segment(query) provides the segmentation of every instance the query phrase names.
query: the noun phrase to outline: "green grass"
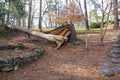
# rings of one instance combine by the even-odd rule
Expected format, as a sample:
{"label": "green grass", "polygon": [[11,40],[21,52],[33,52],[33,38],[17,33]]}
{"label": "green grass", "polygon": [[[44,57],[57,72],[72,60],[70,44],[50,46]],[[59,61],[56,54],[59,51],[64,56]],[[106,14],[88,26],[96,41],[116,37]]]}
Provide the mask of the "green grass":
{"label": "green grass", "polygon": [[[88,30],[88,33],[99,33],[100,32],[100,28],[96,28]],[[77,28],[76,31],[78,34],[80,33],[84,34],[86,31],[86,29],[84,28]],[[34,30],[39,31],[39,28],[31,28],[31,30]],[[52,29],[49,29],[43,28],[42,30],[44,31],[48,31]]]}
{"label": "green grass", "polygon": [[[100,28],[93,28],[95,29],[91,29],[87,31],[87,32],[91,34],[92,33],[99,33],[100,32]],[[78,28],[80,29],[76,29],[76,31],[78,34],[82,34],[86,33],[86,29],[84,28]]]}

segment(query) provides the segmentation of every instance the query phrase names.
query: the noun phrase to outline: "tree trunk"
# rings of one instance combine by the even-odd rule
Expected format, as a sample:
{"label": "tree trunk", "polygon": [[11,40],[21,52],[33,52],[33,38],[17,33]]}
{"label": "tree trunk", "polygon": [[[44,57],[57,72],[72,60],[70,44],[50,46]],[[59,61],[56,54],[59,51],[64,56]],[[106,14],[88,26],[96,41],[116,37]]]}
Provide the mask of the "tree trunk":
{"label": "tree trunk", "polygon": [[[31,0],[29,4],[29,11],[28,24],[28,29],[30,29],[31,25],[31,18],[32,6],[32,0]],[[30,38],[30,35],[28,33],[28,38]]]}
{"label": "tree trunk", "polygon": [[113,7],[113,9],[114,13],[113,11],[114,15],[114,29],[118,29],[119,27],[119,26],[118,13],[118,0],[114,0]]}
{"label": "tree trunk", "polygon": [[42,11],[42,0],[40,0],[40,4],[39,17],[39,28],[41,32],[42,30],[42,24],[41,26],[42,22],[42,13],[41,15]]}
{"label": "tree trunk", "polygon": [[10,18],[10,9],[11,5],[10,7],[10,2],[9,0],[8,6],[8,10],[9,10],[7,14],[7,18],[6,23],[8,23]]}
{"label": "tree trunk", "polygon": [[[26,25],[26,18],[24,18],[26,17],[22,18],[22,26],[25,27]],[[24,6],[27,6],[26,5],[26,0],[23,0]],[[24,8],[25,11],[25,7]]]}
{"label": "tree trunk", "polygon": [[70,42],[74,43],[77,39],[76,33],[75,29],[74,24],[71,23],[70,25],[70,29],[71,33],[69,39]]}
{"label": "tree trunk", "polygon": [[103,25],[105,15],[106,14],[102,13],[102,17],[100,30],[100,45],[103,46],[103,29],[104,23]]}
{"label": "tree trunk", "polygon": [[68,4],[68,0],[66,0],[66,6]]}
{"label": "tree trunk", "polygon": [[90,27],[89,29],[88,17],[87,8],[86,0],[84,0],[84,4],[85,12],[85,19],[86,17],[85,21],[86,27],[89,31]]}
{"label": "tree trunk", "polygon": [[61,40],[66,39],[67,41],[67,37],[56,35],[50,34],[46,34],[41,32],[29,30],[18,26],[8,25],[9,28],[18,30],[29,34],[34,36],[43,38],[47,40],[55,42],[58,41],[63,41]]}
{"label": "tree trunk", "polygon": [[94,3],[95,12],[96,22],[98,22],[98,18],[97,11],[98,9],[96,4]]}

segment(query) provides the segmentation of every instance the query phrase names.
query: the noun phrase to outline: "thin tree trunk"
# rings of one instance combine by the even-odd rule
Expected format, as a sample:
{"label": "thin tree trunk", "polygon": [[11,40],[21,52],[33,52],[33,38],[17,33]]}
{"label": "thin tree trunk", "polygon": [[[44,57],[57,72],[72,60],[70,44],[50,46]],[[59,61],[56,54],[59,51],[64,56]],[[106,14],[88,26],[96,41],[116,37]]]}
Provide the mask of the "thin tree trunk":
{"label": "thin tree trunk", "polygon": [[68,4],[68,0],[66,0],[66,6]]}
{"label": "thin tree trunk", "polygon": [[109,18],[112,7],[113,6],[112,3],[111,3],[108,14],[107,15],[107,22],[106,20],[107,23],[105,27],[105,30],[101,39],[102,43],[103,41],[103,40],[107,31],[107,28],[109,24]]}
{"label": "thin tree trunk", "polygon": [[96,22],[98,22],[98,18],[97,11],[97,7],[95,3],[94,4],[95,12]]}
{"label": "thin tree trunk", "polygon": [[[26,25],[26,18],[22,18],[22,23],[23,25],[21,26],[25,27]],[[26,1],[27,0],[23,0],[24,5],[24,9],[25,11]]]}
{"label": "thin tree trunk", "polygon": [[42,11],[42,0],[40,0],[40,4],[39,17],[39,28],[41,32],[42,30],[42,24],[41,26],[42,22],[42,13],[41,15]]}
{"label": "thin tree trunk", "polygon": [[86,17],[85,22],[86,26],[89,31],[90,28],[89,27],[88,16],[87,11],[87,7],[86,0],[84,0],[84,4],[85,14],[85,19]]}
{"label": "thin tree trunk", "polygon": [[100,31],[100,45],[103,46],[103,28],[104,24],[103,24],[105,16],[104,11],[102,14],[101,24]]}
{"label": "thin tree trunk", "polygon": [[[28,25],[28,29],[30,29],[31,25],[31,18],[32,6],[32,0],[29,2],[29,12]],[[28,38],[30,38],[30,35],[28,33]]]}
{"label": "thin tree trunk", "polygon": [[10,18],[10,0],[8,4],[8,9],[9,11],[7,15],[7,18],[6,23],[8,23]]}

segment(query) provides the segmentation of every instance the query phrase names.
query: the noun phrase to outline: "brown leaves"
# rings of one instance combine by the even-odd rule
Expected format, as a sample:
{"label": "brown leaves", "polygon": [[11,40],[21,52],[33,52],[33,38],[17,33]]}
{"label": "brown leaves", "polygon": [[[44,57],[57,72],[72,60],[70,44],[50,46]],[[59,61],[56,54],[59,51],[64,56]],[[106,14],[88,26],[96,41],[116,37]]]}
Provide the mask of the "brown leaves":
{"label": "brown leaves", "polygon": [[79,6],[78,6],[74,3],[73,3],[66,5],[64,8],[63,15],[62,13],[62,18],[63,20],[61,21],[65,22],[72,21],[74,23],[85,20],[84,16],[81,11]]}
{"label": "brown leaves", "polygon": [[46,18],[47,18],[48,21],[49,19],[49,23],[61,23],[70,22],[71,20],[72,23],[76,23],[82,21],[86,20],[85,19],[84,16],[81,11],[79,6],[75,3],[71,3],[69,4],[65,6],[64,5],[63,13],[58,16],[59,15],[53,12],[50,12],[48,13]]}

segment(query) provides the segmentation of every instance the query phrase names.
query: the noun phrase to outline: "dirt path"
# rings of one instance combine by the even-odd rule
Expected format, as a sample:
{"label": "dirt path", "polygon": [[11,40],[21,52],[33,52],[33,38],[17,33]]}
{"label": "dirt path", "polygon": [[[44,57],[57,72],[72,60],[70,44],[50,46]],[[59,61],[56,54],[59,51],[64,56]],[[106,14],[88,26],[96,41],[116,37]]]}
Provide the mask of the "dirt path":
{"label": "dirt path", "polygon": [[[55,44],[45,41],[41,39],[40,40],[40,41],[28,39],[27,40],[26,36],[21,35],[17,36],[13,36],[7,40],[6,40],[8,43],[15,44],[19,42],[21,42],[28,46],[43,46],[47,52],[47,54],[42,57],[37,61],[35,61],[31,63],[21,67],[18,70],[9,72],[0,73],[0,80],[120,80],[120,75],[118,74],[117,74],[114,76],[110,77],[106,77],[100,74],[98,70],[101,66],[99,63],[102,61],[107,61],[107,54],[111,48],[111,44],[114,34],[107,34],[105,38],[104,44],[106,45],[102,46],[99,46],[98,43],[99,36],[97,35],[89,35],[89,43],[88,45],[89,47],[87,51],[84,47],[84,44],[77,46],[72,45],[69,43],[58,50],[55,50]],[[81,36],[79,33],[78,38],[82,37]],[[1,40],[1,42],[5,42],[3,41]]]}

